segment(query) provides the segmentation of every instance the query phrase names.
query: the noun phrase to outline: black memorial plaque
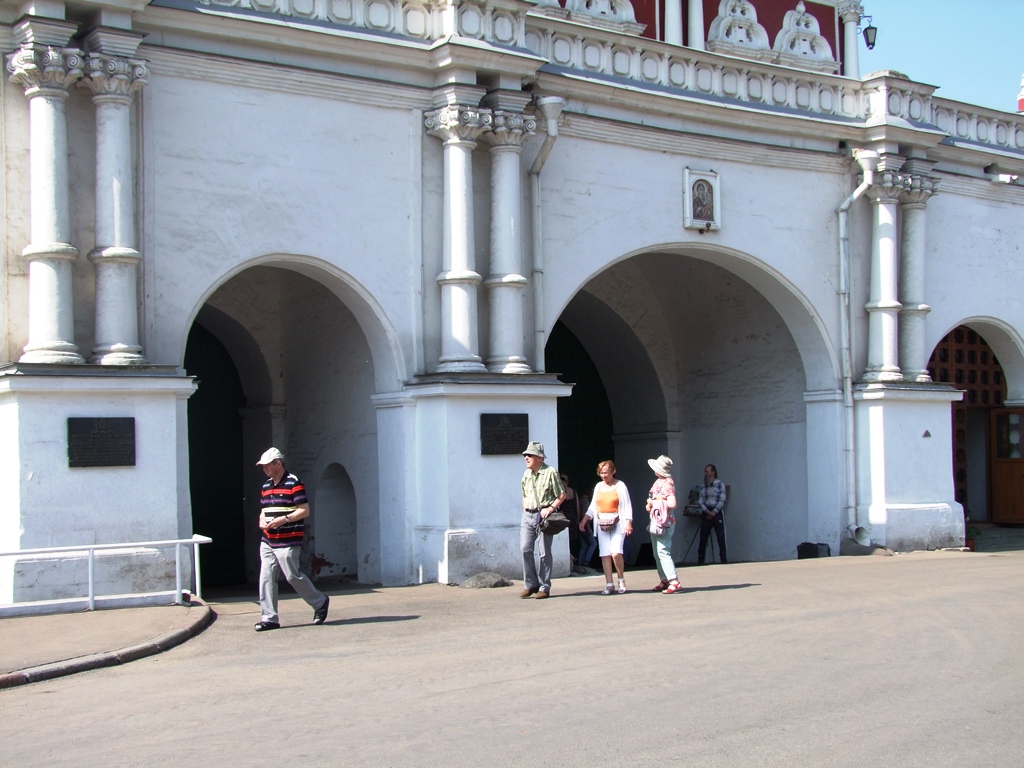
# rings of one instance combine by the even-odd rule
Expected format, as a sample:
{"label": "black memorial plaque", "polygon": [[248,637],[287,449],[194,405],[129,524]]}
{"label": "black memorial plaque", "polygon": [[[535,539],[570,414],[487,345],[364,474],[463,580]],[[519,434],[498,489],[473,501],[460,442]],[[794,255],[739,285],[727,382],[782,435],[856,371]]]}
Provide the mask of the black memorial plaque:
{"label": "black memorial plaque", "polygon": [[130,417],[102,418],[72,418],[67,419],[69,467],[89,467],[136,466],[135,448],[135,419]]}
{"label": "black memorial plaque", "polygon": [[481,455],[499,455],[520,454],[527,446],[529,442],[529,419],[528,414],[480,414]]}

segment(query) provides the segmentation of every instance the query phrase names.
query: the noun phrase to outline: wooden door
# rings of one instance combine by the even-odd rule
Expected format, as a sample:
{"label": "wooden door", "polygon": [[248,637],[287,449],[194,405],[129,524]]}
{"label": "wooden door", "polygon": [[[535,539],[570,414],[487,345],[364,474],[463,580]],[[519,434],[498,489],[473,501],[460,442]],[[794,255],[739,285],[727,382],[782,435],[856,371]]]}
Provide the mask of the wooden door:
{"label": "wooden door", "polygon": [[1024,524],[1024,409],[997,409],[992,412],[991,434],[992,442],[991,447],[992,497],[991,502],[992,522],[1004,524]]}

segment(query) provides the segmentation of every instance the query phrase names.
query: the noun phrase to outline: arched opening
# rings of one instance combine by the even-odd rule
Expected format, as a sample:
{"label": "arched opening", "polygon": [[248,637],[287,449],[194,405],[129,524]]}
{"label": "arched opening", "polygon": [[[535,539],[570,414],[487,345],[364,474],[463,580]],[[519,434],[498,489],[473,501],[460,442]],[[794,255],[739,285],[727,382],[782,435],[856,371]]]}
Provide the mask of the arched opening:
{"label": "arched opening", "polygon": [[[555,324],[546,346],[545,357],[549,369],[558,373],[562,382],[574,384],[572,396],[560,398],[557,403],[559,472],[568,476],[570,485],[580,497],[580,504],[587,503],[596,474],[596,467],[601,460],[614,459],[612,414],[607,394],[597,369],[581,342],[562,321]],[[580,540],[578,530],[569,527],[570,556],[576,561],[579,555]]]}
{"label": "arched opening", "polygon": [[[963,400],[952,405],[952,459],[957,502],[963,504],[967,521],[967,540],[973,540],[978,530],[976,524],[992,523],[1013,526],[1024,524],[1024,416],[1024,359],[1019,338],[1001,322],[988,318],[969,318],[946,334],[935,347],[929,361],[929,372],[935,382],[948,383],[964,392]],[[977,546],[984,549],[1020,549],[1024,542],[1019,533],[986,529],[978,539]]]}
{"label": "arched opening", "polygon": [[[220,366],[196,370],[200,377],[199,390],[190,403],[190,447],[215,443],[221,424],[232,420],[237,426],[231,450],[222,442],[215,458],[223,464],[231,454],[231,465],[214,474],[230,476],[231,514],[238,524],[221,532],[219,546],[235,548],[243,562],[241,580],[255,584],[259,571],[259,490],[265,479],[255,460],[271,444],[285,451],[287,468],[305,483],[312,510],[303,560],[313,576],[354,578],[371,583],[380,581],[380,526],[378,516],[377,420],[372,398],[376,391],[374,359],[368,338],[353,310],[338,296],[355,297],[354,291],[334,285],[339,280],[305,263],[301,274],[287,261],[279,265],[261,264],[238,272],[213,291],[199,311],[189,339],[187,357],[191,363],[196,339],[218,350]],[[219,398],[215,415],[202,413],[203,393],[232,387],[234,399]],[[195,468],[192,477],[193,499],[202,498],[204,467]],[[204,461],[199,450],[190,459],[193,465]],[[200,517],[193,513],[194,530],[200,532]],[[204,583],[219,583],[209,580],[204,556]],[[193,418],[193,401],[201,405]],[[365,321],[367,307],[358,308]],[[377,337],[387,337],[378,326]],[[238,556],[232,567],[238,572]]]}
{"label": "arched opening", "polygon": [[244,528],[243,523],[242,422],[239,410],[244,403],[244,394],[238,373],[227,350],[214,334],[197,321],[192,327],[186,348],[184,366],[187,373],[197,377],[199,386],[188,402],[188,424],[189,468],[193,532],[213,538],[213,542],[203,549],[202,570],[203,587],[245,583]]}
{"label": "arched opening", "polygon": [[[814,511],[821,518],[836,517],[826,525],[809,523],[808,385],[835,384],[834,365],[821,338],[813,339],[815,322],[804,309],[795,331],[777,306],[781,301],[788,317],[800,302],[753,264],[715,254],[719,262],[677,253],[654,252],[635,255],[596,274],[581,287],[564,308],[547,347],[547,369],[561,373],[571,350],[587,364],[575,363],[573,375],[595,377],[606,393],[612,424],[589,440],[611,439],[613,455],[639,511],[627,559],[635,560],[648,538],[642,503],[654,478],[645,460],[665,453],[675,460],[677,491],[683,506],[690,488],[701,481],[704,464],[714,463],[731,491],[726,523],[731,561],[795,558],[796,545],[807,539],[810,527],[838,529],[840,508]],[[578,386],[559,408],[559,455],[562,468],[581,465],[580,488],[589,493],[593,474],[584,463],[587,450],[571,431],[588,418],[581,407],[586,390]],[[680,560],[698,527],[695,520],[682,519],[676,530],[675,555]],[[838,465],[839,452],[816,460]],[[818,367],[809,373],[805,368],[805,355]],[[696,561],[693,548],[686,562]]]}

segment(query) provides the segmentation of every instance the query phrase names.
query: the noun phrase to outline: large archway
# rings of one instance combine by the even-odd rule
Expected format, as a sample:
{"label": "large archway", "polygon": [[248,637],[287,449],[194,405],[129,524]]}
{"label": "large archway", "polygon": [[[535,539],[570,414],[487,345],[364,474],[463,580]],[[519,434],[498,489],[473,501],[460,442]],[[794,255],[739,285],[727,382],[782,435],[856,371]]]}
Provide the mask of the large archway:
{"label": "large archway", "polygon": [[934,347],[927,367],[934,382],[950,384],[964,393],[963,399],[951,405],[951,455],[956,501],[963,505],[966,519],[975,523],[990,522],[1009,524],[1024,524],[1024,512],[1018,500],[1024,496],[1024,448],[1021,444],[1024,431],[1024,380],[1020,340],[1006,325],[991,318],[970,318],[943,336]]}
{"label": "large archway", "polygon": [[[380,581],[376,410],[371,399],[377,390],[371,344],[357,315],[338,295],[349,295],[324,270],[294,268],[294,261],[272,265],[265,262],[236,273],[212,292],[198,314],[188,346],[191,352],[193,339],[208,336],[223,349],[230,365],[206,376],[205,387],[215,390],[233,371],[244,395],[244,403],[223,402],[217,418],[191,421],[190,443],[213,442],[214,425],[226,420],[231,410],[240,422],[240,439],[235,449],[238,459],[240,538],[246,580],[253,584],[259,572],[258,543],[259,488],[265,479],[254,461],[270,444],[285,450],[287,467],[302,479],[313,504],[304,562],[325,577],[344,576],[368,582]],[[198,475],[193,478],[193,496],[197,494]],[[323,501],[322,519],[317,500]]]}
{"label": "large archway", "polygon": [[[797,545],[820,529],[839,531],[841,507],[811,510],[808,488],[812,469],[809,465],[809,388],[829,389],[830,429],[839,430],[836,368],[820,325],[788,288],[751,262],[721,254],[686,255],[662,251],[634,255],[591,277],[566,304],[558,320],[585,351],[607,395],[611,413],[610,435],[620,475],[637,501],[644,499],[653,479],[645,460],[664,453],[674,458],[680,503],[685,504],[689,487],[700,482],[703,465],[714,462],[731,492],[726,521],[731,559],[756,560],[794,558]],[[696,529],[695,521],[685,520],[677,527],[675,551],[680,560]],[[828,465],[834,478],[840,461],[838,446],[833,454],[813,459]],[[627,556],[634,558],[648,537],[644,532],[632,540]],[[560,459],[564,466],[573,460],[563,454],[560,423]],[[646,527],[641,503],[638,511],[639,531]],[[546,366],[552,371],[559,358],[556,353]],[[807,359],[816,367],[808,372]]]}

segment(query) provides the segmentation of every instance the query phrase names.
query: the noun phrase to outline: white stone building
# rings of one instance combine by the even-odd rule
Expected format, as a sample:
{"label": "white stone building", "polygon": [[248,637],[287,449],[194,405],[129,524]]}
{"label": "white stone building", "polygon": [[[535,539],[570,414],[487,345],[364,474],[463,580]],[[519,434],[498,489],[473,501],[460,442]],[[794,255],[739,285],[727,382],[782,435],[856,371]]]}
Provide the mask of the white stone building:
{"label": "white stone building", "polygon": [[[876,543],[904,550],[962,544],[964,509],[953,488],[958,390],[929,376],[931,352],[956,328],[981,335],[1006,383],[986,411],[968,411],[971,498],[985,499],[983,517],[1013,494],[1024,380],[1022,280],[1024,117],[936,98],[931,87],[890,71],[861,78],[856,57],[862,6],[849,0],[669,0],[665,3],[495,0],[1,0],[0,43],[8,68],[0,88],[4,262],[0,277],[0,456],[10,471],[0,523],[0,550],[212,535],[206,566],[212,583],[255,579],[258,456],[270,444],[282,448],[312,494],[310,565],[318,575],[387,584],[458,581],[485,568],[518,575],[519,452],[484,453],[481,415],[513,415],[580,489],[589,490],[596,461],[613,456],[634,497],[643,497],[652,479],[645,459],[665,453],[674,459],[681,496],[712,461],[730,488],[728,527],[732,560],[791,559],[802,541],[838,543],[859,526]],[[84,578],[80,560],[23,561],[0,561],[0,602],[62,596]],[[167,575],[162,555],[104,575],[111,589],[130,592]],[[131,464],[112,435],[116,423],[135,437]],[[680,558],[695,529],[687,520],[676,531]],[[78,467],[69,456],[90,446],[98,452]]]}

